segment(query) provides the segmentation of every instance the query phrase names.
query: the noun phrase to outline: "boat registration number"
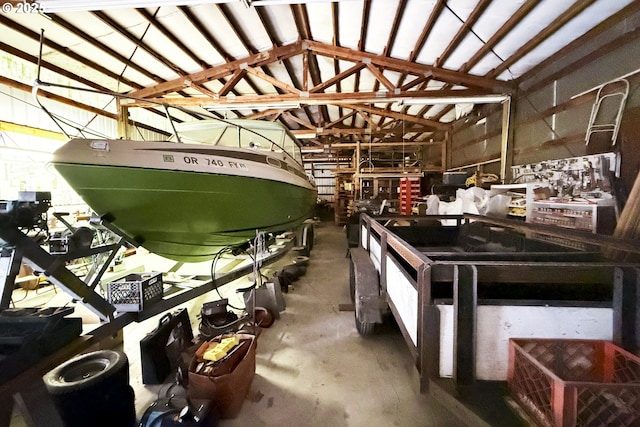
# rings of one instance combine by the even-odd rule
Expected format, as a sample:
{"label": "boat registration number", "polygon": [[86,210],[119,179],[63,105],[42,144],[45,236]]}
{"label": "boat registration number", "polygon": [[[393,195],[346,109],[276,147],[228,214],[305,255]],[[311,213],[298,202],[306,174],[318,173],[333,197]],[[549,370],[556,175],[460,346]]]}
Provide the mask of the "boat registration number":
{"label": "boat registration number", "polygon": [[[248,170],[249,169],[245,163],[241,162],[234,161],[228,160],[224,161],[220,159],[211,158],[203,157],[187,156],[183,156],[182,159],[185,164],[210,166],[228,168]],[[166,162],[173,162],[174,160],[173,156],[167,156],[165,155],[163,159]]]}

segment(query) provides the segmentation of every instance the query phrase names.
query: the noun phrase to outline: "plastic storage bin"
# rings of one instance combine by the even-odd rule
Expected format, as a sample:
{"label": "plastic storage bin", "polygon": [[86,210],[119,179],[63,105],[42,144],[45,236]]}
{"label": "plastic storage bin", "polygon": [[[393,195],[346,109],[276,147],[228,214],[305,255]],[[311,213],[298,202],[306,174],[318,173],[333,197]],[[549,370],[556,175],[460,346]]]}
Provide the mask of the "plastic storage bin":
{"label": "plastic storage bin", "polygon": [[640,426],[640,358],[608,341],[593,340],[517,339],[510,339],[508,385],[511,397],[541,426]]}

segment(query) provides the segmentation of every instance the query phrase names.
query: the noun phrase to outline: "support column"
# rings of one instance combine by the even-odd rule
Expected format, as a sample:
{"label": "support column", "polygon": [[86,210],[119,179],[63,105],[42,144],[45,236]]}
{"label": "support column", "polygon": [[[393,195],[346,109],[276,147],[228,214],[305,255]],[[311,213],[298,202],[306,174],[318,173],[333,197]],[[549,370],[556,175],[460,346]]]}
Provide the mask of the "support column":
{"label": "support column", "polygon": [[506,183],[509,179],[511,167],[513,164],[513,133],[510,125],[513,112],[513,104],[510,96],[502,104],[503,109],[502,118],[501,154],[500,168],[500,178],[502,183]]}
{"label": "support column", "polygon": [[117,111],[117,115],[118,137],[125,139],[129,139],[130,137],[129,127],[128,120],[128,112],[129,108],[121,103],[120,98],[116,99]]}

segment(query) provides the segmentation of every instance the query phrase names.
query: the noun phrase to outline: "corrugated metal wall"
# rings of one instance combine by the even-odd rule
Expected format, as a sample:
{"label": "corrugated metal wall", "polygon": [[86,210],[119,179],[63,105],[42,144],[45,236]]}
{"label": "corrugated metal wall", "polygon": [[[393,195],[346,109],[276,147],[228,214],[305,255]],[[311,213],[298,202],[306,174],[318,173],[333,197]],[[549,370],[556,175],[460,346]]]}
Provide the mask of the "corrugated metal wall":
{"label": "corrugated metal wall", "polygon": [[[512,164],[517,165],[552,159],[568,158],[613,150],[608,143],[587,147],[584,140],[597,87],[605,83],[625,76],[631,85],[625,111],[629,112],[640,105],[640,44],[637,36],[640,31],[640,14],[636,14],[607,28],[578,48],[564,51],[561,58],[537,68],[520,82],[518,93],[514,100],[514,114],[511,120],[513,157]],[[502,108],[498,106],[487,107],[481,116],[486,116],[486,123],[470,125],[464,121],[477,121],[479,117],[466,117],[455,123],[451,137],[451,152],[447,169],[481,162],[500,156],[502,118]]]}

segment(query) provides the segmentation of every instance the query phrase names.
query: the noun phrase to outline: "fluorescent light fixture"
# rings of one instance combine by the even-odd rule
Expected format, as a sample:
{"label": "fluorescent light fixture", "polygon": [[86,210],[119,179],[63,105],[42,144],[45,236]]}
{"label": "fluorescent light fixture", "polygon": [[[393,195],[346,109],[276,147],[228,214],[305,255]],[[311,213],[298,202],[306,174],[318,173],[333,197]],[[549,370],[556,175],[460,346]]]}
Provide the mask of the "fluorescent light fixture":
{"label": "fluorescent light fixture", "polygon": [[[335,0],[251,0],[250,2],[252,6],[261,6],[276,5],[299,4],[304,4],[330,2],[335,2]],[[363,1],[361,0],[340,0],[343,1]]]}
{"label": "fluorescent light fixture", "polygon": [[46,13],[53,13],[72,12],[117,9],[123,9],[165,6],[195,5],[205,3],[227,3],[240,2],[240,0],[210,0],[206,1],[200,0],[109,0],[95,0],[91,1],[83,0],[42,0],[38,2],[39,9]]}
{"label": "fluorescent light fixture", "polygon": [[[334,1],[336,0],[92,0],[40,0],[38,3],[39,9],[46,13],[54,13],[120,9],[140,8],[164,6],[178,6],[195,5],[207,3],[242,3],[245,7],[258,6],[316,3]],[[360,0],[349,0],[352,1],[362,1]]]}
{"label": "fluorescent light fixture", "polygon": [[301,150],[302,154],[315,153],[323,153],[325,149],[321,148],[302,148]]}
{"label": "fluorescent light fixture", "polygon": [[225,111],[247,109],[257,110],[276,109],[292,109],[301,107],[299,103],[284,102],[282,103],[257,103],[251,104],[231,103],[208,105],[201,106],[206,110],[219,111]]}
{"label": "fluorescent light fixture", "polygon": [[358,178],[365,178],[363,179],[370,178],[420,178],[424,176],[424,173],[420,172],[409,172],[407,173],[361,173],[354,175]]}
{"label": "fluorescent light fixture", "polygon": [[314,138],[318,135],[314,132],[305,132],[297,133],[293,132],[294,136],[298,139],[309,139]]}
{"label": "fluorescent light fixture", "polygon": [[500,94],[502,95],[485,95],[461,97],[436,97],[414,98],[409,98],[398,101],[399,106],[425,105],[446,104],[453,104],[472,103],[476,104],[481,103],[501,103],[508,99],[509,95]]}

